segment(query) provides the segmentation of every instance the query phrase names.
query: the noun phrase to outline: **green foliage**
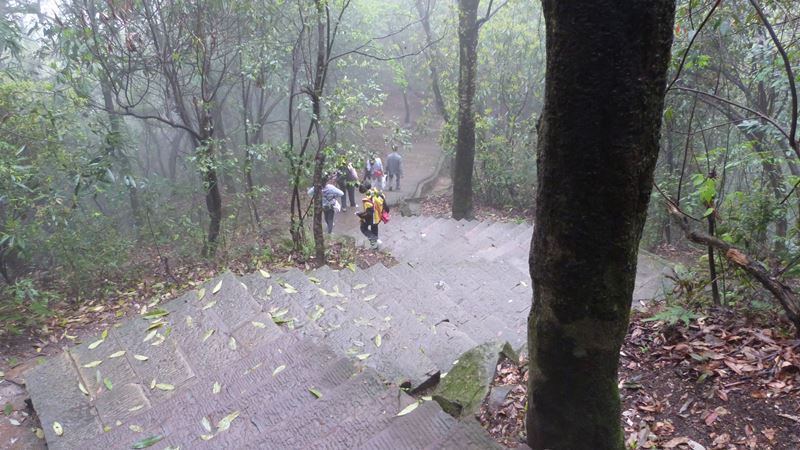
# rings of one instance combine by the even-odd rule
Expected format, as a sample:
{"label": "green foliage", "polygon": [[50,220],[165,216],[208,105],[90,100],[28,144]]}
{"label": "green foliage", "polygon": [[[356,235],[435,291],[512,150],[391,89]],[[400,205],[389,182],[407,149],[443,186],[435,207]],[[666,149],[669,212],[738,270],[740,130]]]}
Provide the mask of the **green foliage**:
{"label": "green foliage", "polygon": [[686,309],[682,306],[678,305],[673,305],[667,307],[667,308],[651,317],[644,319],[644,321],[662,321],[670,325],[674,325],[682,321],[687,327],[692,321],[702,316]]}
{"label": "green foliage", "polygon": [[0,298],[4,299],[0,304],[0,327],[15,335],[21,333],[26,327],[38,325],[40,321],[53,315],[48,305],[58,297],[54,293],[44,290],[37,289],[31,279],[20,279],[14,284],[0,289]]}

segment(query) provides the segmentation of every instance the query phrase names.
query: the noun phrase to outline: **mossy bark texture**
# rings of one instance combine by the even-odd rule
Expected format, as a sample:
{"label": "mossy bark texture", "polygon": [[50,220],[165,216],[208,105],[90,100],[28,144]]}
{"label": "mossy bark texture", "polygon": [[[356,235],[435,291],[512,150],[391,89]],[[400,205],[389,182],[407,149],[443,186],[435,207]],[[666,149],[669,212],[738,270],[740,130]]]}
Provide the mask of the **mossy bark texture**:
{"label": "mossy bark texture", "polygon": [[535,450],[624,449],[624,439],[620,421],[620,401],[617,386],[618,353],[627,328],[636,272],[637,250],[644,223],[658,153],[661,118],[674,19],[675,0],[542,0],[547,31],[547,73],[544,111],[539,126],[538,164],[539,182],[534,235],[530,263],[535,298],[529,319],[530,370],[527,427],[529,445]]}

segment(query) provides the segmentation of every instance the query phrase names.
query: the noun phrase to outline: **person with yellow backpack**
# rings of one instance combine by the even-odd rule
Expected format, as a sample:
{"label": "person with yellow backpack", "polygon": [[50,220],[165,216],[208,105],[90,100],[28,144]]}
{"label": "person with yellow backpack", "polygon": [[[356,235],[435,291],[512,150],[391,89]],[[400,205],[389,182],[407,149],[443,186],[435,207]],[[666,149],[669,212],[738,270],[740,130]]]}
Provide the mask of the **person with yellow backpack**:
{"label": "person with yellow backpack", "polygon": [[389,220],[389,207],[383,194],[377,189],[372,187],[370,182],[366,181],[359,186],[359,192],[365,195],[362,201],[363,209],[355,214],[360,217],[360,230],[368,239],[372,248],[376,248],[382,243],[378,237],[378,225],[382,222],[387,223]]}

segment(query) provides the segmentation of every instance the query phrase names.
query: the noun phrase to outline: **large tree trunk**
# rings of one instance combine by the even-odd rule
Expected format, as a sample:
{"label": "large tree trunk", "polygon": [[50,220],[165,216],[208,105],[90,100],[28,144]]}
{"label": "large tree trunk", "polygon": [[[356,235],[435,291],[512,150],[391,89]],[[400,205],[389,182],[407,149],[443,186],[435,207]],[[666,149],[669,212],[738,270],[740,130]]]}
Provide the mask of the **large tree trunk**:
{"label": "large tree trunk", "polygon": [[675,3],[671,0],[642,0],[619,2],[608,0],[542,0],[547,30],[547,73],[544,108],[539,130],[538,165],[539,182],[534,237],[530,258],[535,298],[529,319],[530,372],[527,425],[529,445],[535,450],[624,449],[617,375],[619,351],[627,328],[636,272],[638,246],[645,219],[657,156],[667,68],[669,62]]}
{"label": "large tree trunk", "polygon": [[458,90],[459,94],[458,125],[453,185],[452,218],[457,219],[473,219],[473,199],[472,180],[474,167],[475,147],[475,119],[473,111],[473,102],[475,90],[475,80],[477,67],[477,50],[479,30],[477,15],[479,0],[459,0],[459,65],[460,69]]}

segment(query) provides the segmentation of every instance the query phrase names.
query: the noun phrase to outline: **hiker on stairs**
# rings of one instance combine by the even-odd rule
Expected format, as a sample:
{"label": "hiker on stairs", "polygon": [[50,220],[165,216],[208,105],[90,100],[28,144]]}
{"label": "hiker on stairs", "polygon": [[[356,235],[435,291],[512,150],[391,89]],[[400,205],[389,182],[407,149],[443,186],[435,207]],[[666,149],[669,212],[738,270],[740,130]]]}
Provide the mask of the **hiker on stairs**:
{"label": "hiker on stairs", "polygon": [[386,169],[386,173],[388,176],[388,190],[393,191],[392,185],[393,177],[396,181],[396,185],[395,190],[400,191],[400,178],[403,174],[402,169],[402,158],[398,151],[397,145],[392,145],[392,152],[387,156]]}
{"label": "hiker on stairs", "polygon": [[366,181],[360,185],[359,190],[365,196],[362,200],[363,210],[355,214],[359,216],[361,223],[360,230],[368,239],[372,248],[376,248],[382,243],[378,237],[378,225],[381,221],[385,211],[387,214],[390,208],[386,204],[384,195],[377,189],[372,187],[370,182]]}
{"label": "hiker on stairs", "polygon": [[[334,225],[334,218],[335,212],[342,209],[338,198],[344,196],[344,192],[335,186],[335,177],[328,177],[327,183],[322,190],[322,204],[324,219],[327,226],[327,233],[331,235]],[[308,191],[308,195],[313,196],[314,194],[314,185]]]}

